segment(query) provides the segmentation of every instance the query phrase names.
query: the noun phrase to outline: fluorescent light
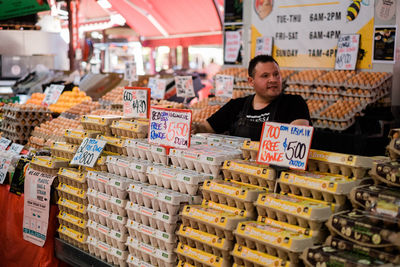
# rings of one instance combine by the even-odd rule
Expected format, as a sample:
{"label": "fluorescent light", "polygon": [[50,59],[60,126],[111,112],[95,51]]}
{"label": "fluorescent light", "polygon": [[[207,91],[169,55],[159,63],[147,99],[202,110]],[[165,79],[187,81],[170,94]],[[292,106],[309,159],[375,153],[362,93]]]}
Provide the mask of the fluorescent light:
{"label": "fluorescent light", "polygon": [[104,9],[108,9],[112,7],[112,5],[107,1],[109,0],[98,0],[97,3]]}

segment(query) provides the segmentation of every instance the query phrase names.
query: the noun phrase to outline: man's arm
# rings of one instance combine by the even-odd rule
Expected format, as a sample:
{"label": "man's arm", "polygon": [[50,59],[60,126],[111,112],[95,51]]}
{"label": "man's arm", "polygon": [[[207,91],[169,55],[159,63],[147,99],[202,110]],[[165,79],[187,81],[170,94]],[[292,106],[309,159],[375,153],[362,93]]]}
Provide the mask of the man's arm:
{"label": "man's arm", "polygon": [[214,129],[211,126],[208,122],[209,121],[205,121],[195,125],[193,128],[192,134],[199,133],[215,133]]}
{"label": "man's arm", "polygon": [[304,119],[297,119],[293,121],[289,124],[295,125],[302,126],[308,126],[310,125],[308,120]]}

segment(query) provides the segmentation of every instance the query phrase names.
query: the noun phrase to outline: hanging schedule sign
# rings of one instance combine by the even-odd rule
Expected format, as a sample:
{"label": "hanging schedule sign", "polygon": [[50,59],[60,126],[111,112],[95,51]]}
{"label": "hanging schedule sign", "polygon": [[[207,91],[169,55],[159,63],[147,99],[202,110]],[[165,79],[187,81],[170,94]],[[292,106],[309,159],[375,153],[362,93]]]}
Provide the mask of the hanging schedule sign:
{"label": "hanging schedule sign", "polygon": [[262,54],[267,55],[272,55],[273,39],[272,37],[258,37],[256,40],[256,46],[255,55],[257,56]]}
{"label": "hanging schedule sign", "polygon": [[178,98],[179,97],[194,97],[195,95],[194,91],[193,82],[192,76],[178,76],[176,78],[175,76],[175,81],[177,93]]}
{"label": "hanging schedule sign", "polygon": [[123,113],[125,117],[136,118],[148,118],[149,114],[150,93],[150,89],[148,88],[129,87],[125,87],[123,94]]}
{"label": "hanging schedule sign", "polygon": [[335,61],[335,70],[355,70],[357,62],[359,46],[360,34],[347,34],[345,35],[340,35],[338,42],[337,49],[337,53]]}
{"label": "hanging schedule sign", "polygon": [[263,164],[269,164],[292,168],[293,169],[298,169],[305,170],[313,133],[313,127],[307,126],[300,126],[270,122],[264,122],[263,129],[261,137],[259,150],[257,158],[257,162]]}
{"label": "hanging schedule sign", "polygon": [[107,142],[103,140],[99,140],[90,138],[85,138],[80,145],[76,153],[70,163],[70,164],[74,164],[93,168],[105,146]]}
{"label": "hanging schedule sign", "polygon": [[130,82],[137,81],[138,81],[138,78],[136,64],[135,62],[126,62],[125,65],[124,80],[126,80]]}
{"label": "hanging schedule sign", "polygon": [[215,78],[215,95],[218,96],[223,97],[232,98],[233,91],[234,77],[230,75],[216,75]]}
{"label": "hanging schedule sign", "polygon": [[156,99],[164,99],[166,88],[167,85],[166,80],[162,79],[157,79],[153,77],[152,77],[150,78],[149,79],[148,86],[151,90],[151,98]]}

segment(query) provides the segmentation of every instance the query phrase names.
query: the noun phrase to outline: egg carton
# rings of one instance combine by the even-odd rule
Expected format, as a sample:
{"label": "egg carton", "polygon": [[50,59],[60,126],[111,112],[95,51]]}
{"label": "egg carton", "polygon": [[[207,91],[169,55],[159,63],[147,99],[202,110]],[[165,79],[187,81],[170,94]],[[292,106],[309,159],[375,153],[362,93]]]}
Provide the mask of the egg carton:
{"label": "egg carton", "polygon": [[81,233],[88,235],[87,222],[85,219],[80,218],[66,212],[60,211],[57,217],[60,225],[64,225],[69,228]]}
{"label": "egg carton", "polygon": [[87,182],[86,181],[86,173],[82,172],[77,169],[71,168],[63,168],[63,167],[59,169],[58,174],[58,182],[63,183],[83,190],[87,190],[88,186]]}
{"label": "egg carton", "polygon": [[26,125],[22,125],[18,122],[14,121],[11,121],[3,120],[0,129],[3,131],[5,131],[18,133],[22,133],[31,132],[33,129],[34,131],[34,126]]}
{"label": "egg carton", "polygon": [[127,263],[129,267],[156,267],[156,266],[149,263],[143,261],[134,255],[129,254],[127,258],[126,263]]}
{"label": "egg carton", "polygon": [[389,241],[394,237],[396,237],[399,230],[400,219],[387,216],[377,215],[364,211],[354,210],[352,211],[346,211],[334,214],[331,217],[327,223],[327,225],[332,235],[339,235],[345,239],[356,243],[363,246],[379,248],[387,247],[391,247],[395,246]]}
{"label": "egg carton", "polygon": [[126,149],[126,148],[124,145],[125,140],[124,139],[108,136],[102,135],[98,135],[96,139],[106,141],[106,145],[104,149],[106,151],[108,151],[122,155],[128,155]]}
{"label": "egg carton", "polygon": [[400,163],[395,161],[385,160],[380,160],[378,161],[374,161],[372,169],[371,168],[370,174],[377,184],[378,183],[383,183],[389,186],[400,187]]}
{"label": "egg carton", "polygon": [[203,198],[218,203],[227,205],[231,207],[235,207],[239,209],[243,209],[247,211],[252,212],[255,208],[253,202],[257,200],[259,194],[265,193],[265,190],[261,190],[248,186],[242,186],[228,181],[218,180],[207,180],[203,185],[202,190]]}
{"label": "egg carton", "polygon": [[51,146],[50,150],[52,155],[58,157],[65,158],[71,160],[72,160],[79,146],[70,144],[63,142],[54,142]]}
{"label": "egg carton", "polygon": [[239,223],[239,224],[234,233],[238,244],[257,251],[266,253],[270,255],[278,257],[284,260],[288,260],[294,264],[298,264],[300,254],[304,249],[313,245],[313,241],[311,237],[303,235],[298,233],[285,230],[284,229],[268,225],[264,223],[253,221]]}
{"label": "egg carton", "polygon": [[190,264],[187,262],[180,260],[179,259],[177,266],[178,267],[195,267],[195,265]]}
{"label": "egg carton", "polygon": [[256,218],[257,215],[256,214],[255,210],[250,211],[233,207],[227,206],[229,205],[222,204],[204,199],[203,199],[201,203],[202,207],[203,206],[217,210],[223,211],[235,215],[246,217],[250,219]]}
{"label": "egg carton", "polygon": [[101,131],[104,135],[111,136],[111,129],[110,127],[113,121],[116,121],[121,119],[121,117],[120,116],[112,115],[104,115],[100,116],[92,115],[83,115],[81,119],[81,124],[85,130],[90,130]]}
{"label": "egg carton", "polygon": [[316,115],[313,119],[313,126],[317,128],[327,128],[336,131],[343,131],[351,127],[355,122],[355,117],[353,117],[349,120],[340,122],[336,121],[316,119],[314,118],[318,118]]}
{"label": "egg carton", "polygon": [[85,251],[88,251],[88,246],[86,242],[87,237],[88,236],[84,234],[68,227],[61,224],[57,230],[61,239]]}
{"label": "egg carton", "polygon": [[328,202],[332,202],[338,205],[345,205],[348,196],[352,188],[360,184],[362,180],[360,179],[350,179],[346,176],[329,174],[314,172],[288,171],[290,172],[283,171],[285,172],[281,172],[280,178],[278,182],[282,191],[286,193],[290,193]]}
{"label": "egg carton", "polygon": [[228,160],[224,162],[222,169],[223,173],[225,179],[229,179],[262,187],[266,187],[271,189],[275,188],[276,178],[276,172],[274,169],[263,166],[258,164],[254,162],[250,162],[245,160]]}
{"label": "egg carton", "polygon": [[128,194],[127,190],[129,186],[133,181],[130,179],[117,175],[104,172],[90,171],[87,175],[88,182],[89,188],[95,189],[95,190],[100,192],[105,193],[119,199],[123,200],[127,198]]}
{"label": "egg carton", "polygon": [[[106,158],[106,162],[107,168],[109,173],[111,173],[125,177],[127,177],[127,176],[129,165],[133,160],[128,158],[129,157],[121,156],[107,156]],[[131,178],[133,177],[129,177],[127,178]]]}
{"label": "egg carton", "polygon": [[171,267],[176,265],[177,258],[175,253],[164,251],[142,242],[130,236],[127,241],[128,250],[131,255],[133,255],[141,260],[152,264],[161,267]]}
{"label": "egg carton", "polygon": [[216,256],[222,258],[227,261],[230,261],[231,259],[230,251],[233,249],[234,243],[233,241],[229,241],[223,238],[204,232],[194,229],[188,226],[181,225],[177,233],[179,238],[179,242],[184,245],[197,249]]}
{"label": "egg carton", "polygon": [[373,167],[373,159],[369,157],[332,152],[310,149],[308,164],[308,171],[315,171],[317,170],[324,173],[342,174],[342,175],[350,177],[355,177],[356,179],[363,178],[367,173],[367,171]]}
{"label": "egg carton", "polygon": [[153,162],[160,164],[167,165],[169,164],[168,149],[162,146],[155,145],[151,145],[151,151],[153,159]]}
{"label": "egg carton", "polygon": [[231,254],[233,256],[235,264],[238,266],[247,266],[245,267],[253,266],[257,267],[266,266],[277,266],[292,267],[297,265],[292,264],[288,261],[279,258],[260,251],[250,249],[248,247],[236,244]]}
{"label": "egg carton", "polygon": [[181,215],[183,225],[188,226],[197,230],[211,234],[216,235],[221,238],[224,238],[228,240],[232,240],[234,239],[232,231],[234,230],[239,222],[247,220],[247,218],[242,216],[236,215],[223,211],[210,208],[206,206],[196,205],[188,205],[183,208]]}
{"label": "egg carton", "polygon": [[260,194],[255,204],[259,215],[262,216],[267,216],[272,219],[276,218],[280,221],[287,222],[294,225],[299,225],[300,227],[309,228],[313,230],[317,230],[321,228],[326,220],[328,220],[332,213],[331,206],[323,203],[323,202],[288,194],[287,195],[274,193],[268,193],[264,194]]}
{"label": "egg carton", "polygon": [[361,94],[355,93],[357,94],[351,93],[349,93],[345,90],[340,93],[341,96],[351,97],[366,98],[375,98],[378,94],[380,90],[380,89],[378,90],[372,90],[364,91],[368,93],[366,94]]}
{"label": "egg carton", "polygon": [[88,187],[104,193],[106,192],[106,184],[107,186],[111,179],[108,173],[104,172],[92,171],[88,171],[86,176],[88,185]]}
{"label": "egg carton", "polygon": [[316,119],[332,121],[333,122],[350,122],[355,119],[354,118],[357,112],[358,111],[352,111],[352,112],[347,115],[347,116],[340,118],[335,118],[331,116],[315,116]]}
{"label": "egg carton", "polygon": [[250,141],[250,139],[249,138],[234,136],[226,135],[211,133],[197,133],[197,134],[193,136],[193,138],[206,141],[207,142],[203,144],[213,144],[215,145],[219,143],[220,144],[225,144],[230,145],[233,147],[237,148],[246,141]]}
{"label": "egg carton", "polygon": [[31,167],[36,170],[51,174],[52,175],[57,175],[59,168],[63,167],[67,167],[69,164],[69,160],[63,159],[63,158],[44,156],[34,156],[31,161],[30,164]]}
{"label": "egg carton", "polygon": [[156,248],[170,252],[173,252],[176,246],[176,237],[174,233],[170,234],[153,228],[139,223],[132,220],[128,220],[126,226],[129,232],[129,235],[134,238],[141,242],[148,244]]}
{"label": "egg carton", "polygon": [[82,218],[82,219],[86,220],[89,218],[87,212],[87,206],[80,203],[75,202],[71,200],[63,198],[59,198],[59,201],[58,199],[57,204],[61,212],[65,212],[72,215],[76,217]]}
{"label": "egg carton", "polygon": [[111,126],[111,130],[112,134],[116,136],[120,136],[128,138],[144,138],[147,136],[148,128],[148,123],[145,123],[137,121],[124,121],[120,120],[122,121],[113,121],[112,125]]}
{"label": "egg carton", "polygon": [[99,258],[100,258],[104,261],[106,261],[111,264],[122,267],[126,267],[127,265],[126,261],[128,257],[128,252],[119,249],[111,246],[108,244],[99,240],[92,236],[89,236],[87,239],[88,249],[90,253],[90,254],[94,255]]}
{"label": "egg carton", "polygon": [[112,229],[108,227],[95,222],[91,220],[89,220],[87,225],[90,236],[94,236],[97,239],[103,242],[105,242],[109,245],[113,247],[117,248],[122,251],[124,251],[127,249],[126,245],[126,241],[128,236],[127,233],[120,232]]}
{"label": "egg carton", "polygon": [[256,160],[260,144],[260,142],[256,141],[247,141],[245,142],[244,142],[241,148],[243,158],[246,159]]}
{"label": "egg carton", "polygon": [[91,204],[106,210],[124,217],[126,216],[126,212],[125,208],[127,200],[123,200],[101,192],[99,192],[91,188],[90,188],[87,193],[89,204]]}
{"label": "egg carton", "polygon": [[58,193],[59,197],[68,199],[81,204],[86,205],[88,204],[88,200],[86,197],[86,192],[85,190],[68,185],[67,184],[59,183],[56,189]]}
{"label": "egg carton", "polygon": [[144,225],[149,226],[155,229],[172,234],[175,230],[177,228],[177,224],[179,219],[179,215],[171,215],[164,213],[148,208],[144,207],[132,202],[128,202],[126,207],[128,218]]}
{"label": "egg carton", "polygon": [[349,88],[370,89],[374,89],[379,87],[385,84],[386,83],[391,83],[392,74],[388,74],[384,79],[382,79],[378,82],[372,85],[368,85],[354,84],[350,84],[349,81],[345,82],[346,83],[342,86]]}
{"label": "egg carton", "polygon": [[102,133],[99,131],[82,130],[78,129],[66,129],[64,135],[65,141],[72,144],[79,145],[80,145],[84,138],[96,138],[97,134],[98,135]]}
{"label": "egg carton", "polygon": [[400,158],[400,128],[398,129],[391,129],[389,135],[390,139],[390,143],[389,144],[386,148],[387,149],[392,160],[399,160]]}
{"label": "egg carton", "polygon": [[226,267],[231,266],[231,262],[225,259],[198,249],[190,247],[190,246],[180,243],[178,243],[178,245],[176,249],[176,252],[178,255],[179,260],[187,262],[190,264],[197,266],[223,267]]}
{"label": "egg carton", "polygon": [[153,163],[153,156],[151,150],[151,144],[149,144],[147,140],[143,139],[128,139],[127,138],[125,148],[126,146],[127,153],[129,157],[132,157],[144,160],[148,160]]}

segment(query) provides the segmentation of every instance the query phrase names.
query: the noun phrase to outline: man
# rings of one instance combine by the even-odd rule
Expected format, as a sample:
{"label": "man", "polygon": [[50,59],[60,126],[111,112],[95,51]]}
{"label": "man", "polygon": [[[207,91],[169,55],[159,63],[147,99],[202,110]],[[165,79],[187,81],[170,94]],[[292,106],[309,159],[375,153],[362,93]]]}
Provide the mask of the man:
{"label": "man", "polygon": [[197,132],[225,133],[235,136],[247,137],[254,141],[259,141],[262,130],[263,122],[269,121],[299,125],[310,126],[310,117],[307,105],[301,96],[295,95],[286,95],[282,93],[282,79],[278,64],[271,56],[263,55],[259,55],[252,59],[249,64],[248,73],[248,82],[254,88],[255,94],[250,96],[231,100],[204,122],[197,127]]}

